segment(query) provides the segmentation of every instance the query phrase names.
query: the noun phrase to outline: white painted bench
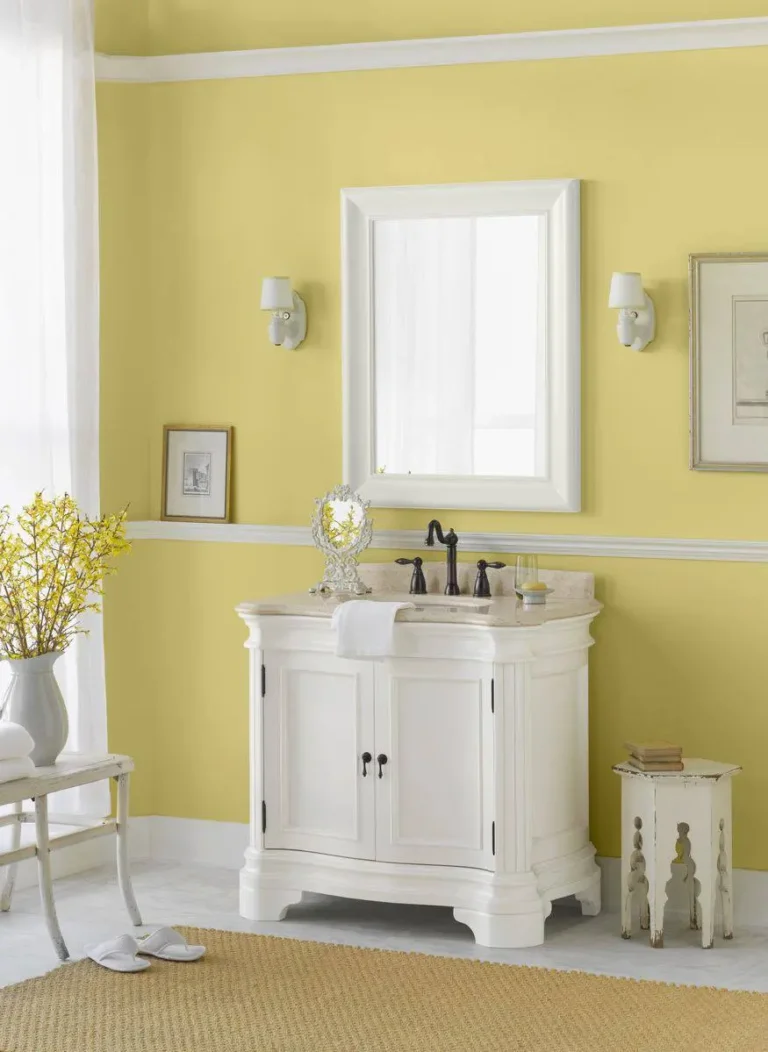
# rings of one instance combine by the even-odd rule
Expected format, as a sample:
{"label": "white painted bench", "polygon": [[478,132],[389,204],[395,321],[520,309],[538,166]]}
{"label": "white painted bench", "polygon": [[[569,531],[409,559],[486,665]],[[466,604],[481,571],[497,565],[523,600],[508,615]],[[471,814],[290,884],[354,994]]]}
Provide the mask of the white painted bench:
{"label": "white painted bench", "polygon": [[[69,956],[57,919],[53,895],[50,856],[52,851],[113,833],[117,834],[117,861],[118,881],[131,921],[138,927],[142,922],[131,885],[127,849],[129,777],[134,768],[132,757],[117,755],[88,756],[76,754],[64,754],[54,766],[37,768],[33,776],[0,784],[0,806],[13,805],[13,813],[0,817],[0,828],[10,826],[12,830],[11,849],[0,853],[0,867],[8,867],[0,892],[0,912],[9,911],[18,863],[29,858],[37,857],[41,899],[48,930],[59,958],[65,961]],[[55,816],[48,813],[48,795],[64,790],[102,780],[113,777],[117,783],[117,817],[105,819],[97,823],[84,822],[73,816]],[[21,830],[24,823],[35,823],[36,843],[21,846]],[[50,837],[49,824],[80,826],[72,832]],[[34,801],[34,812],[25,812],[22,806],[25,800]]]}

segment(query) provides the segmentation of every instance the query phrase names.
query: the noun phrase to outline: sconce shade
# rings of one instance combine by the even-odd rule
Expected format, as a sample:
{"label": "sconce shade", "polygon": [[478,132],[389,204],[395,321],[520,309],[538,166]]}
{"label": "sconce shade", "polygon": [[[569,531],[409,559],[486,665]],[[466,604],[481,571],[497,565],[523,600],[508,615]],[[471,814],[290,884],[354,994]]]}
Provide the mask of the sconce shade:
{"label": "sconce shade", "polygon": [[640,309],[645,307],[645,293],[643,287],[641,274],[636,272],[614,272],[612,276],[609,299],[609,307],[619,309]]}
{"label": "sconce shade", "polygon": [[294,305],[291,281],[290,277],[281,277],[272,276],[263,278],[261,296],[261,309],[273,311],[278,310],[292,310]]}

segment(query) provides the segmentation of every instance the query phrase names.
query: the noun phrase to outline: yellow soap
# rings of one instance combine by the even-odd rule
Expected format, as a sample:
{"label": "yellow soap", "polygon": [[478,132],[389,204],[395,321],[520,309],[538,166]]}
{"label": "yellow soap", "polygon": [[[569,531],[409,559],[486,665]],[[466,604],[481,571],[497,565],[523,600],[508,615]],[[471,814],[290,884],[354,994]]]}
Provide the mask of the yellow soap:
{"label": "yellow soap", "polygon": [[544,582],[534,581],[526,581],[522,586],[522,591],[534,591],[545,590],[547,587]]}

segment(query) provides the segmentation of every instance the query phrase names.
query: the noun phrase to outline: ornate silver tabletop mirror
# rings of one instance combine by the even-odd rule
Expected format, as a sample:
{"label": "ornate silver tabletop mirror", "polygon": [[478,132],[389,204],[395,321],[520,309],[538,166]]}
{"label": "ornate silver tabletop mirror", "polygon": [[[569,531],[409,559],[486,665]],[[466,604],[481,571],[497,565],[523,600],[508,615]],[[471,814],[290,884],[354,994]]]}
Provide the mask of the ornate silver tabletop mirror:
{"label": "ornate silver tabletop mirror", "polygon": [[370,590],[360,578],[358,569],[357,556],[367,548],[371,541],[373,522],[367,515],[368,503],[346,485],[341,485],[315,501],[316,507],[312,520],[312,532],[315,545],[325,555],[326,563],[323,580],[309,591],[313,593],[343,593],[364,594]]}

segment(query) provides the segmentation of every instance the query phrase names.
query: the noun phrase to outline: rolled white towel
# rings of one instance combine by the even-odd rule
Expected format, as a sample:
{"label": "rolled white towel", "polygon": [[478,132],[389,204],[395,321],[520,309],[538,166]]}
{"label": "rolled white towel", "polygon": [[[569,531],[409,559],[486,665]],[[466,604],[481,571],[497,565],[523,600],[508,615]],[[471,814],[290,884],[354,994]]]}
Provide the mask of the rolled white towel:
{"label": "rolled white towel", "polygon": [[9,721],[0,721],[0,761],[29,756],[34,748],[34,740],[26,729],[20,725]]}
{"label": "rolled white towel", "polygon": [[35,773],[35,766],[29,757],[20,757],[20,758],[0,760],[0,784],[6,782],[28,777]]}

